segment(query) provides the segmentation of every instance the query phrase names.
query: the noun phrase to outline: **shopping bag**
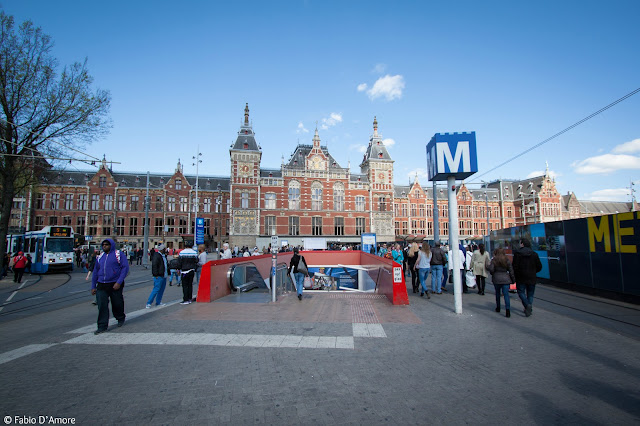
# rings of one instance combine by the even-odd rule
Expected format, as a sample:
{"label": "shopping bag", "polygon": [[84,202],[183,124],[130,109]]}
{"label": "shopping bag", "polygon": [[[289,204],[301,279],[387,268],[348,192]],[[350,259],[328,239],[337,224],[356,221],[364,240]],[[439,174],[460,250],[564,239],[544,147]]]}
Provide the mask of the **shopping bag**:
{"label": "shopping bag", "polygon": [[304,278],[304,288],[307,289],[313,288],[312,287],[313,285],[313,281],[311,277],[307,276],[305,277]]}
{"label": "shopping bag", "polygon": [[474,275],[472,271],[467,271],[466,274],[466,283],[467,287],[472,288],[474,288],[476,285],[476,280]]}

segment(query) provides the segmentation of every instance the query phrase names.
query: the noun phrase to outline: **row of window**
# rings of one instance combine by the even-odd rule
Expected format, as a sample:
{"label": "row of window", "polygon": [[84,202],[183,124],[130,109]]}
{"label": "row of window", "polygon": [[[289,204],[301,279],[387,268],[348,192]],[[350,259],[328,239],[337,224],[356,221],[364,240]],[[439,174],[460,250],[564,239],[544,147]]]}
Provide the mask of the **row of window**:
{"label": "row of window", "polygon": [[[406,235],[410,234],[419,235],[433,235],[433,222],[422,220],[411,220],[411,229],[408,228],[408,221],[395,221],[395,235]],[[471,228],[472,222],[470,221],[459,221],[459,227],[460,235],[486,235],[486,222],[473,222],[473,229]],[[441,229],[446,230],[442,235],[448,235],[448,222],[439,222]],[[490,230],[494,230],[498,228],[495,223],[490,225]]]}
{"label": "row of window", "polygon": [[[408,217],[407,212],[409,211],[411,217],[433,217],[433,206],[428,204],[400,204],[396,203],[394,206],[395,215],[401,217]],[[477,205],[472,207],[473,206],[458,206],[458,216],[462,218],[485,218],[486,216],[487,210],[485,206]],[[488,209],[489,218],[499,218],[499,207],[492,207]],[[448,206],[440,204],[438,207],[440,217],[448,217]],[[508,214],[510,211],[508,208]]]}
{"label": "row of window", "polygon": [[[52,216],[48,217],[48,226],[55,226],[60,225],[65,226],[74,226],[76,234],[81,235],[101,235],[108,236],[114,234],[120,236],[134,236],[143,235],[143,229],[145,225],[145,221],[136,217],[124,218],[120,217],[116,219],[114,227],[113,215],[89,215],[89,222],[87,227],[85,216],[76,217],[76,224],[72,224],[72,216],[64,216],[60,218],[60,224],[57,216]],[[193,229],[193,220],[189,226],[188,217],[167,217],[165,222],[162,218],[156,218],[150,233],[155,236],[171,236],[191,233]],[[229,234],[229,219],[226,219],[224,229],[220,227],[223,222],[216,218],[212,228],[210,219],[204,219],[204,234],[207,235],[217,236],[223,233],[228,236]],[[35,222],[36,227],[41,227],[45,226],[45,217],[36,215]],[[102,231],[98,233],[99,225]]]}
{"label": "row of window", "polygon": [[[99,179],[99,188],[103,188],[107,186],[107,177],[105,176],[100,176]],[[182,188],[182,180],[180,179],[176,179],[175,182],[175,189],[177,190],[181,190]],[[140,178],[136,176],[136,183],[140,183]],[[161,185],[164,184],[164,178],[161,178],[160,183]],[[211,182],[207,181],[207,187],[210,187],[210,183]]]}
{"label": "row of window", "polygon": [[[121,195],[117,197],[117,211],[137,211],[144,210],[144,202],[140,200],[140,196],[134,195],[131,196]],[[109,211],[114,210],[114,196],[109,194],[104,195],[101,201],[101,194],[92,194],[91,199],[90,210],[105,210]],[[50,194],[50,201],[47,205],[46,198],[46,194],[37,194],[35,205],[35,209],[41,209],[60,210],[61,205],[60,194]],[[75,195],[77,210],[87,210],[87,194],[65,194],[64,203],[64,210],[74,210],[74,195]],[[188,197],[167,197],[166,207],[166,211],[170,211],[189,212],[189,202]],[[220,212],[222,203],[226,203],[226,212],[230,213],[230,201],[227,199],[223,201],[218,198],[214,199],[210,198],[203,198],[202,211],[205,213],[212,213],[212,204],[215,214]],[[150,201],[149,210],[164,211],[165,205],[165,201],[163,196],[157,196]],[[195,198],[191,198],[191,206],[195,206]]]}
{"label": "row of window", "polygon": [[[310,219],[312,219],[311,230],[310,234],[314,236],[327,235],[332,235],[341,236],[345,235],[345,230],[344,217],[334,217],[333,224],[333,234],[326,234],[323,230],[323,217],[315,216]],[[288,221],[288,235],[295,236],[300,235],[300,218],[297,216],[289,216]],[[277,235],[276,226],[276,216],[265,216],[264,234],[269,235]],[[366,219],[361,217],[356,219],[355,235],[360,235],[366,232]]]}

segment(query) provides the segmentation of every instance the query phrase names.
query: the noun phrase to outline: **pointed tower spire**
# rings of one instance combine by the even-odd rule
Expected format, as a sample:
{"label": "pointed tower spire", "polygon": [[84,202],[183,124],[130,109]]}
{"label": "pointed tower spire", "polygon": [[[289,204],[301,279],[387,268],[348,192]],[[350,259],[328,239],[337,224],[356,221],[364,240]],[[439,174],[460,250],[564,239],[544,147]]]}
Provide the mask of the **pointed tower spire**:
{"label": "pointed tower spire", "polygon": [[106,156],[104,153],[103,156],[101,167],[105,169],[107,168],[107,165]]}
{"label": "pointed tower spire", "polygon": [[318,130],[316,124],[315,133],[313,139],[313,147],[316,148],[320,148],[320,140]]}
{"label": "pointed tower spire", "polygon": [[549,174],[549,170],[548,161],[545,161],[546,166],[545,175],[546,176],[550,175]]}
{"label": "pointed tower spire", "polygon": [[244,125],[247,126],[249,125],[249,109],[248,104],[247,102],[244,111]]}
{"label": "pointed tower spire", "polygon": [[178,161],[176,168],[176,172],[183,172],[183,165],[182,167],[181,162],[179,158]]}
{"label": "pointed tower spire", "polygon": [[377,132],[378,126],[377,118],[378,117],[374,116],[373,126],[374,132],[374,136],[378,136],[378,130]]}

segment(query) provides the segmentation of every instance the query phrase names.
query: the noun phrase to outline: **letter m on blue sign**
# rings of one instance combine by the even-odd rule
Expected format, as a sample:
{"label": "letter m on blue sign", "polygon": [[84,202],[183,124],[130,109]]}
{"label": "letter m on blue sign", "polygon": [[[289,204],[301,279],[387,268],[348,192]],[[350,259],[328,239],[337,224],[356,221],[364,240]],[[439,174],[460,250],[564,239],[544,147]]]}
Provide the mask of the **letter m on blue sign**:
{"label": "letter m on blue sign", "polygon": [[459,180],[465,179],[473,174],[477,172],[477,162],[476,139],[475,132],[469,132],[467,133],[436,133],[431,139],[426,148],[427,154],[428,176],[431,181],[447,180],[448,176],[453,176]]}

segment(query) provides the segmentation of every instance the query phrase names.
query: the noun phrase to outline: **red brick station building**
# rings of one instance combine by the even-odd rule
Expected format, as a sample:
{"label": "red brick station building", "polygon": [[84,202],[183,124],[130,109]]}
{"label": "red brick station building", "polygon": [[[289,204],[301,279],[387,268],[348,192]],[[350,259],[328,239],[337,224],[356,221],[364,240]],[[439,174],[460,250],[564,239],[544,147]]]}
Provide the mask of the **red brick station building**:
{"label": "red brick station building", "polygon": [[[72,171],[51,169],[44,174],[39,185],[27,193],[14,199],[10,233],[20,229],[36,230],[48,225],[72,226],[81,244],[99,241],[106,237],[115,237],[119,242],[132,247],[141,247],[144,238],[145,198],[148,190],[149,245],[163,242],[169,247],[179,248],[192,243],[195,216],[204,218],[205,243],[211,250],[228,241],[231,246],[267,247],[273,234],[293,245],[303,245],[304,238],[323,237],[330,243],[358,244],[363,233],[376,233],[378,242],[433,240],[433,190],[430,181],[423,187],[416,177],[412,185],[394,185],[394,163],[382,141],[375,118],[368,146],[357,173],[340,166],[321,142],[317,128],[311,144],[298,144],[290,158],[278,168],[265,168],[261,162],[262,153],[249,119],[248,104],[244,112],[244,121],[230,150],[230,176],[185,175],[180,160],[174,172],[161,174],[143,172],[115,172],[104,159],[98,171]],[[487,222],[492,230],[528,223],[537,223],[633,210],[630,203],[579,201],[573,193],[561,196],[547,170],[543,176],[522,180],[503,180],[491,182],[480,188],[471,188],[463,183],[457,186],[457,195],[460,237],[464,240],[480,239],[487,234]],[[443,185],[436,190],[441,239],[448,239],[448,207],[446,189]]]}

